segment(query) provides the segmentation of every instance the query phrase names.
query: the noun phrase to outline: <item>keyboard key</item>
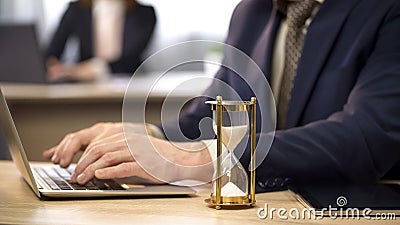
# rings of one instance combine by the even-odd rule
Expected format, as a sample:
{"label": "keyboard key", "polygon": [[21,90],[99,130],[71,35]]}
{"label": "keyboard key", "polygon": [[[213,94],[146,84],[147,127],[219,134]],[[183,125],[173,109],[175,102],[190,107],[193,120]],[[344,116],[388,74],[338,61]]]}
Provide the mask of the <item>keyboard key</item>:
{"label": "keyboard key", "polygon": [[72,189],[77,190],[85,190],[87,189],[85,185],[81,185],[77,183],[71,181],[71,172],[66,169],[58,167],[53,167],[53,168],[69,185]]}
{"label": "keyboard key", "polygon": [[70,172],[66,169],[58,167],[53,167],[54,170],[62,177],[66,180],[70,180],[71,179],[71,175]]}
{"label": "keyboard key", "polygon": [[70,186],[75,190],[86,190],[86,187],[83,185],[82,185],[75,183],[69,183]]}
{"label": "keyboard key", "polygon": [[72,175],[75,169],[76,168],[71,166],[65,169],[68,171],[71,175]]}
{"label": "keyboard key", "polygon": [[88,190],[99,190],[99,188],[94,184],[90,181],[86,183],[85,186]]}
{"label": "keyboard key", "polygon": [[[36,182],[38,189],[43,189],[43,188],[40,184],[39,182]],[[36,179],[36,178],[35,177],[35,179]]]}
{"label": "keyboard key", "polygon": [[66,169],[58,167],[45,167],[41,168],[34,168],[37,172],[50,187],[53,190],[126,190],[113,180],[108,179],[104,180],[97,179],[95,178],[83,185],[78,184],[71,181],[71,175],[73,172],[74,168],[70,167]]}
{"label": "keyboard key", "polygon": [[72,190],[72,189],[66,181],[61,177],[59,175],[54,169],[49,167],[45,167],[44,169],[45,173],[49,176],[60,189],[65,190]]}
{"label": "keyboard key", "polygon": [[113,180],[102,180],[113,190],[126,190],[116,182]]}
{"label": "keyboard key", "polygon": [[52,190],[60,190],[60,188],[55,184],[53,180],[49,178],[47,174],[44,172],[42,168],[35,168],[35,170],[38,174],[49,186]]}
{"label": "keyboard key", "polygon": [[95,178],[93,179],[92,180],[93,184],[96,186],[97,186],[98,189],[103,190],[111,190],[111,187],[105,183],[101,180]]}
{"label": "keyboard key", "polygon": [[57,185],[58,186],[63,190],[72,190],[72,189],[65,181],[56,179],[53,178],[53,180]]}

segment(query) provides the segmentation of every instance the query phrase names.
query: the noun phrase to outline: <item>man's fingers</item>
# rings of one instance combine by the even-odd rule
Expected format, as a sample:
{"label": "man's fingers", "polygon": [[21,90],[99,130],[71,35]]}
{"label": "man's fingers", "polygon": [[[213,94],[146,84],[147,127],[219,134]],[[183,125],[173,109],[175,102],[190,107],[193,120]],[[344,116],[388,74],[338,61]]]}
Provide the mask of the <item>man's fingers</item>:
{"label": "man's fingers", "polygon": [[76,134],[71,134],[67,139],[67,140],[63,145],[59,147],[59,152],[57,153],[60,158],[59,165],[62,167],[66,167],[70,165],[75,154],[82,149],[82,148],[87,142],[84,135]]}
{"label": "man's fingers", "polygon": [[116,134],[123,133],[123,129],[122,124],[118,123],[100,123],[91,127],[90,129],[96,130],[98,132],[96,136],[96,137],[93,138],[93,141],[100,140],[112,136]]}
{"label": "man's fingers", "polygon": [[84,129],[80,131],[66,135],[63,139],[58,145],[47,151],[43,153],[45,157],[50,158],[53,163],[58,164],[63,167],[67,167],[71,162],[76,152],[80,151],[83,147],[88,145],[93,138],[95,137],[98,132],[96,129],[93,129],[96,125],[90,128]]}
{"label": "man's fingers", "polygon": [[[97,145],[92,145],[87,148],[84,153],[79,160],[71,177],[72,181],[76,181],[77,176],[79,175],[89,167],[89,166],[95,162],[105,154],[107,149],[107,151],[111,151],[111,149],[109,145],[105,144],[95,144]],[[107,148],[104,147],[107,146]]]}
{"label": "man's fingers", "polygon": [[55,151],[55,148],[54,147],[50,149],[43,152],[43,157],[48,158],[46,159],[50,159],[53,155]]}
{"label": "man's fingers", "polygon": [[82,173],[79,173],[79,172],[75,170],[74,175],[70,178],[74,181],[76,175],[76,182],[83,184],[90,180],[91,179],[95,176],[95,172],[96,170],[116,165],[120,164],[120,163],[133,161],[133,157],[130,155],[129,151],[115,151],[113,152],[108,152],[103,155],[95,162],[86,167]]}
{"label": "man's fingers", "polygon": [[99,169],[95,171],[95,174],[96,178],[101,179],[121,178],[132,176],[136,176],[139,168],[138,169],[138,164],[135,162],[131,162],[127,163],[122,163],[118,165],[110,167]]}
{"label": "man's fingers", "polygon": [[[78,162],[74,172],[71,178],[72,178],[73,182],[76,178],[76,176],[83,172],[87,167],[102,157],[108,152],[119,151],[117,150],[125,149],[126,145],[124,140],[118,140],[120,139],[112,140],[106,139],[103,141],[99,141],[95,143],[89,145],[82,156],[81,157]],[[126,155],[122,155],[120,156],[126,157]]]}
{"label": "man's fingers", "polygon": [[133,176],[135,176],[143,178],[158,184],[163,183],[163,182],[151,176],[142,169],[137,162],[124,162],[126,163],[122,163],[115,166],[105,168],[96,170],[95,173],[96,178],[101,179],[123,178]]}
{"label": "man's fingers", "polygon": [[122,141],[125,142],[124,136],[123,133],[119,133],[114,135],[108,136],[103,137],[105,138],[99,138],[99,136],[103,136],[105,134],[99,134],[96,138],[96,140],[93,140],[87,147],[78,163],[78,164],[88,155],[92,154],[93,153],[89,150],[92,150],[92,148],[106,145],[116,144]]}
{"label": "man's fingers", "polygon": [[56,146],[44,152],[43,156],[49,159],[54,163],[66,167],[70,164],[74,156],[79,150],[83,150],[83,148],[93,142],[122,132],[122,124],[118,123],[98,123],[90,127],[77,132],[66,135],[60,143]]}

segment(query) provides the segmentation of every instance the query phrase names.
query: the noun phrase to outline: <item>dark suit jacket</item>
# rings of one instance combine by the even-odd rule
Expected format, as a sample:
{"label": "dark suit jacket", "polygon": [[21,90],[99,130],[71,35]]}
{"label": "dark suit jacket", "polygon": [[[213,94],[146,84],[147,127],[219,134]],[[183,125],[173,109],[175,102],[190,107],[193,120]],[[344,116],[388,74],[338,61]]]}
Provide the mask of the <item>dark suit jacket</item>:
{"label": "dark suit jacket", "polygon": [[[113,73],[133,73],[140,64],[141,62],[141,55],[149,42],[153,32],[156,22],[156,18],[154,8],[150,6],[144,6],[139,4],[137,8],[127,11],[125,17],[123,36],[122,56],[116,62],[109,62],[109,64]],[[51,56],[60,57],[64,49],[67,39],[72,36],[76,36],[79,40],[80,48],[79,61],[83,61],[92,58],[94,54],[92,31],[92,7],[82,7],[79,2],[71,2],[69,6],[64,14],[51,42],[46,53],[47,57]]]}
{"label": "dark suit jacket", "polygon": [[[400,2],[396,0],[377,1],[373,0],[326,0],[309,26],[296,76],[285,130],[277,131],[268,154],[257,169],[257,191],[264,191],[279,186],[290,180],[297,182],[331,181],[354,182],[369,182],[382,178],[400,159]],[[275,10],[270,0],[245,0],[238,5],[233,14],[226,44],[233,45],[252,57],[269,79],[274,41],[281,19],[285,16]],[[204,104],[204,99],[200,98],[180,115],[180,129],[188,138],[197,138],[200,134],[198,127],[199,121],[204,117],[212,117],[210,107]],[[253,94],[232,71],[221,68],[216,77],[232,86],[247,101]],[[249,164],[249,147],[240,160],[246,169]],[[268,151],[268,146],[258,146],[257,151]],[[271,133],[259,133],[258,137],[274,135]],[[258,114],[258,123],[262,119]],[[248,74],[249,80],[253,74]],[[170,125],[165,125],[164,130]]]}

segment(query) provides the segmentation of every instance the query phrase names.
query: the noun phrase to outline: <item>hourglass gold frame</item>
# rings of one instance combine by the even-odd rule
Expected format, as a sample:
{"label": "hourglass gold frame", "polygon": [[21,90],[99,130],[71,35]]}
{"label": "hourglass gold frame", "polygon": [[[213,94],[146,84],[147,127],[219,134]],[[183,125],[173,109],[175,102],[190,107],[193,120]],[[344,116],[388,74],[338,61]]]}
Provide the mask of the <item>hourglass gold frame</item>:
{"label": "hourglass gold frame", "polygon": [[[217,162],[216,171],[217,177],[215,181],[216,182],[215,189],[215,195],[211,193],[210,205],[215,206],[216,209],[221,209],[222,206],[248,206],[253,207],[256,201],[255,198],[255,169],[256,157],[255,153],[256,145],[256,98],[252,96],[251,101],[228,101],[224,102],[221,96],[217,96],[215,101],[207,101],[211,106],[212,111],[216,111],[216,124],[217,128],[216,132],[217,138]],[[221,196],[222,182],[221,172],[222,168],[221,162],[222,148],[222,111],[244,111],[251,112],[250,129],[251,153],[250,170],[250,193],[247,193],[247,196],[239,196],[227,197]]]}

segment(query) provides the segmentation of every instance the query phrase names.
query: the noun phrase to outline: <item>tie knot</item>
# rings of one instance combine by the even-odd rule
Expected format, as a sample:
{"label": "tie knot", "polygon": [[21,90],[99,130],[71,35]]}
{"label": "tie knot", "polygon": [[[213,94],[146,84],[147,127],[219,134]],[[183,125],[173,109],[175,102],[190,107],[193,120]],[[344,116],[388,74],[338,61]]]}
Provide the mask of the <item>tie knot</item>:
{"label": "tie knot", "polygon": [[274,0],[276,6],[277,6],[278,10],[287,15],[287,21],[288,25],[293,25],[297,27],[303,26],[306,20],[306,19],[310,17],[314,8],[319,4],[316,0]]}

